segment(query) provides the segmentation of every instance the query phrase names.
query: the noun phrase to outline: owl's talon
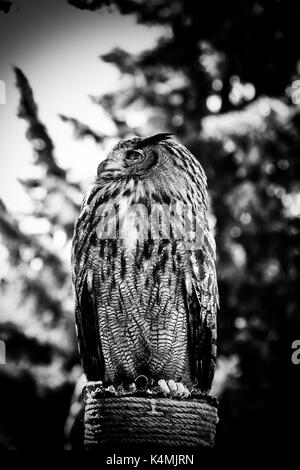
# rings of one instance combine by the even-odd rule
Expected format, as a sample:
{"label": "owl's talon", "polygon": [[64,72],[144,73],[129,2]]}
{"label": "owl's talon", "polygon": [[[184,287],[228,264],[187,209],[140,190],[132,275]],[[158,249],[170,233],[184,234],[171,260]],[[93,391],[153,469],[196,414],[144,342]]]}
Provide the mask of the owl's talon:
{"label": "owl's talon", "polygon": [[171,379],[166,382],[163,378],[157,382],[161,391],[165,397],[170,396],[170,397],[187,398],[191,394],[188,388],[181,382],[175,382],[175,380]]}
{"label": "owl's talon", "polygon": [[158,381],[158,384],[164,396],[168,396],[170,393],[170,389],[167,384],[165,380],[163,379],[162,379]]}
{"label": "owl's talon", "polygon": [[185,387],[182,382],[176,382],[177,391],[176,394],[177,397],[183,397],[185,392]]}
{"label": "owl's talon", "polygon": [[107,391],[111,392],[109,393],[117,394],[117,392],[114,386],[112,385],[110,385],[107,389]]}
{"label": "owl's talon", "polygon": [[133,393],[135,392],[137,388],[135,383],[134,382],[130,384],[129,383],[128,390]]}
{"label": "owl's talon", "polygon": [[183,398],[186,398],[190,396],[191,394],[191,393],[188,388],[184,385],[184,389]]}
{"label": "owl's talon", "polygon": [[173,380],[169,380],[168,382],[168,386],[170,390],[170,392],[176,394],[178,388],[176,382]]}
{"label": "owl's talon", "polygon": [[136,388],[141,390],[145,390],[148,384],[148,379],[145,375],[141,375],[137,377],[134,382],[136,386]]}

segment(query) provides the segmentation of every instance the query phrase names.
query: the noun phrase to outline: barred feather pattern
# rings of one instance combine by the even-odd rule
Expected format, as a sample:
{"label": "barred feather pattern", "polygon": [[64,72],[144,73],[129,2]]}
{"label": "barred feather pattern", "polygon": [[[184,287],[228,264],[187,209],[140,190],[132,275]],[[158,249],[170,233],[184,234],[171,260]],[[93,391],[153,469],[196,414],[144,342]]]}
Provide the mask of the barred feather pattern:
{"label": "barred feather pattern", "polygon": [[[115,384],[132,381],[141,373],[154,380],[165,379],[183,380],[188,386],[197,386],[203,391],[209,391],[213,377],[216,357],[216,318],[218,306],[218,294],[215,264],[215,243],[207,221],[207,187],[205,174],[200,164],[186,148],[165,134],[159,134],[146,139],[136,138],[120,142],[99,167],[97,180],[90,192],[84,199],[75,229],[72,255],[73,281],[76,303],[76,319],[79,347],[85,373],[89,380],[100,380]],[[171,218],[169,237],[161,235],[152,239],[143,217],[131,218],[130,208],[140,204],[150,214],[154,207],[173,207],[179,202],[189,209],[191,218],[200,216],[201,228],[201,246],[187,246],[184,239],[176,238],[178,218]],[[102,238],[103,214],[99,212],[99,207],[108,202],[113,209],[110,217],[118,219],[116,236],[112,238]],[[126,157],[132,150],[136,150],[137,162],[127,162]],[[192,224],[184,231],[193,230]]]}

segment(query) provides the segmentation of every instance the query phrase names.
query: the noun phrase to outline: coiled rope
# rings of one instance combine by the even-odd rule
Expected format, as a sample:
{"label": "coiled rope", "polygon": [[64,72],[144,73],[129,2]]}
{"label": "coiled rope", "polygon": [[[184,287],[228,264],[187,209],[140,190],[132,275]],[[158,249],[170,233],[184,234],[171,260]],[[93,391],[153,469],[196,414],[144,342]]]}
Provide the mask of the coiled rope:
{"label": "coiled rope", "polygon": [[218,416],[217,412],[218,404],[216,399],[208,395],[204,395],[197,390],[192,391],[191,397],[183,399],[175,397],[167,398],[158,393],[152,393],[148,391],[123,394],[119,396],[103,389],[101,382],[89,382],[85,387],[83,392],[85,407],[84,421],[85,433],[85,449],[98,449],[107,444],[148,445],[167,447],[212,447],[214,443]]}

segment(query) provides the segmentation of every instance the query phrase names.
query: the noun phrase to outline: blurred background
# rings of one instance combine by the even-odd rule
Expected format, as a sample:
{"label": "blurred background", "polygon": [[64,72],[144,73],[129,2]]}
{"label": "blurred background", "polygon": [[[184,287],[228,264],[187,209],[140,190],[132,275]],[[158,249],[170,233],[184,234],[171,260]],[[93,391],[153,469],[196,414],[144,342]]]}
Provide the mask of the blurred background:
{"label": "blurred background", "polygon": [[218,254],[217,265],[221,305],[218,320],[218,363],[213,389],[220,401],[220,422],[218,428],[216,452],[231,448],[254,448],[263,443],[281,447],[297,443],[293,424],[299,414],[300,366],[292,362],[292,342],[300,339],[299,292],[300,263],[300,5],[297,1],[271,0],[215,1],[154,0],[147,2],[136,0],[94,0],[16,1],[0,0],[0,103],[1,133],[0,224],[0,341],[7,349],[0,362],[0,449],[63,449],[66,445],[65,428],[75,385],[81,374],[74,327],[73,301],[70,278],[70,248],[73,226],[84,193],[93,182],[98,164],[112,145],[121,138],[170,130],[198,158],[207,173],[211,207],[210,222],[214,228]]}

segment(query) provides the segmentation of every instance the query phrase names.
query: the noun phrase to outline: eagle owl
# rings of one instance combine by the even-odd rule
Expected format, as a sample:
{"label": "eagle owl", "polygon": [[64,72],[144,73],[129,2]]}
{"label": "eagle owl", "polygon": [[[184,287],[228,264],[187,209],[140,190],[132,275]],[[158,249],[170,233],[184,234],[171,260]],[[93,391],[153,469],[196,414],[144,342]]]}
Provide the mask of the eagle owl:
{"label": "eagle owl", "polygon": [[90,192],[85,196],[75,229],[72,254],[73,282],[76,302],[75,311],[79,348],[84,370],[89,380],[97,380],[111,386],[132,384],[140,376],[146,376],[151,382],[159,385],[166,394],[176,391],[182,395],[193,386],[206,393],[210,389],[214,373],[216,354],[216,314],[218,306],[218,295],[215,265],[215,242],[207,221],[207,210],[208,200],[205,174],[200,164],[184,146],[176,142],[169,133],[161,133],[145,138],[135,137],[118,143],[99,166],[95,183]]}

